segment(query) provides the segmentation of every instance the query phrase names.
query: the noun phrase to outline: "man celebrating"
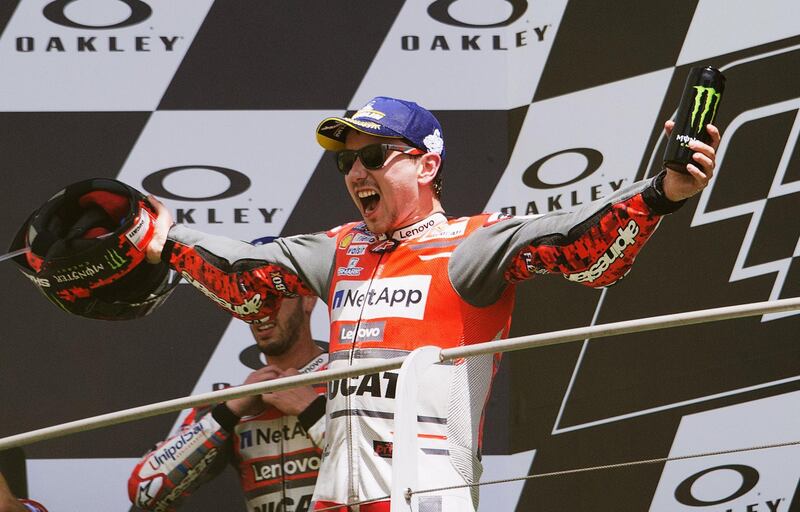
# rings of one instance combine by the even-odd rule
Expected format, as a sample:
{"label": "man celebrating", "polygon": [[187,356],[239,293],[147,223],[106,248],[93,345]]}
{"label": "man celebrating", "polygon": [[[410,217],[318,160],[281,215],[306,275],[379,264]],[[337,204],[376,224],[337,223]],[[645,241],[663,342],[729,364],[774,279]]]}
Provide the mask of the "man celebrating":
{"label": "man celebrating", "polygon": [[[321,443],[324,433],[324,385],[316,389],[308,387],[229,400],[210,409],[193,410],[184,422],[178,434],[161,443],[137,464],[129,480],[129,497],[136,506],[150,510],[176,510],[187,496],[200,486],[220,473],[228,462],[236,464],[249,510],[282,510],[300,512],[310,510],[313,490],[321,460]],[[286,298],[272,320],[250,326],[258,348],[267,358],[267,365],[251,373],[243,384],[248,384],[324,369],[329,356],[311,338],[310,316],[317,298],[313,296]]]}
{"label": "man celebrating", "polygon": [[[692,142],[695,163],[683,174],[668,170],[654,178],[632,184],[609,197],[570,212],[515,218],[494,214],[448,219],[441,205],[442,165],[445,155],[444,131],[435,116],[414,102],[377,96],[351,116],[324,119],[317,128],[317,142],[336,154],[336,164],[363,219],[322,233],[284,238],[258,248],[176,226],[160,204],[156,235],[148,248],[149,262],[166,261],[198,287],[217,296],[216,303],[249,322],[268,322],[281,301],[296,294],[316,294],[327,300],[331,321],[330,368],[342,368],[357,360],[372,361],[399,356],[425,344],[449,348],[507,337],[517,282],[543,274],[560,274],[570,280],[594,287],[608,286],[623,276],[662,218],[706,186],[713,172],[720,132],[709,124],[713,144]],[[418,479],[428,487],[462,487],[420,496],[420,510],[443,511],[477,510],[477,487],[464,487],[479,481],[482,415],[498,360],[490,355],[434,366],[423,376],[417,408],[420,456]],[[342,512],[351,504],[390,495],[394,401],[398,374],[383,372],[329,383],[324,458],[315,494],[317,508],[335,507]],[[360,505],[360,511],[389,511],[388,501]]]}

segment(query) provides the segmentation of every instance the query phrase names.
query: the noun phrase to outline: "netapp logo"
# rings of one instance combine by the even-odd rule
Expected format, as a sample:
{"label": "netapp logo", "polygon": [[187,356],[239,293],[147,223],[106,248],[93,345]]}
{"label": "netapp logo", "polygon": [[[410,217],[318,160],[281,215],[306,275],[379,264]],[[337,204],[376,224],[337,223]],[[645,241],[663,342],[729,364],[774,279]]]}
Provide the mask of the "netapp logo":
{"label": "netapp logo", "polygon": [[[17,52],[29,53],[38,51],[64,53],[70,52],[89,53],[107,52],[111,53],[128,52],[173,52],[177,44],[184,37],[176,35],[163,35],[111,36],[80,35],[67,37],[53,35],[48,37],[20,36],[15,39]],[[52,23],[73,29],[92,30],[113,30],[138,25],[151,17],[152,7],[141,0],[116,0],[105,5],[109,12],[118,12],[124,16],[112,15],[115,21],[99,20],[94,4],[90,5],[83,0],[57,0],[49,3],[42,10],[43,16]]]}
{"label": "netapp logo", "polygon": [[[516,31],[505,31],[493,33],[463,34],[420,34],[402,35],[400,39],[400,48],[405,51],[427,50],[432,51],[506,51],[510,49],[526,47],[533,34],[538,42],[543,42],[551,23]],[[527,10],[528,5],[526,0],[507,0],[503,2],[511,7],[511,12],[501,19],[497,19],[497,13],[503,11],[498,8],[498,1],[473,3],[462,0],[437,0],[428,6],[428,15],[438,22],[450,26],[480,30],[491,29],[499,29],[510,26],[520,20]]]}
{"label": "netapp logo", "polygon": [[[596,149],[579,147],[559,151],[545,156],[533,163],[523,172],[522,181],[527,187],[539,190],[546,190],[566,187],[582,181],[593,175],[600,167],[603,161],[603,154]],[[501,212],[511,216],[520,215],[536,215],[541,213],[573,208],[588,202],[594,201],[618,190],[625,184],[625,178],[617,180],[591,184],[570,191],[552,195],[538,201],[531,201],[524,205],[511,205],[500,208]],[[549,161],[565,155],[582,157],[585,161],[585,166],[575,177],[562,181],[547,181],[541,178],[542,170]],[[571,172],[562,172],[561,174],[575,175]]]}
{"label": "netapp logo", "polygon": [[[690,507],[708,507],[725,504],[735,500],[745,495],[754,489],[760,480],[759,472],[753,467],[740,464],[728,464],[705,469],[690,476],[681,482],[676,489],[674,495],[677,502]],[[706,498],[702,499],[696,496],[697,487],[702,487],[702,481],[704,477],[721,471],[737,473],[737,479],[741,480],[739,487],[730,494],[713,499]],[[752,512],[759,510],[774,512],[781,510],[780,505],[785,502],[786,498],[782,497],[764,500],[765,508],[759,507],[759,503],[748,504],[745,509],[736,508],[736,510],[745,510]],[[705,495],[710,496],[707,489]],[[734,510],[728,507],[728,511]]]}
{"label": "netapp logo", "polygon": [[331,321],[347,321],[366,320],[374,318],[404,318],[423,319],[430,284],[431,276],[415,275],[403,277],[379,279],[368,281],[339,281],[334,292],[331,310]]}
{"label": "netapp logo", "polygon": [[[250,188],[251,182],[247,175],[239,171],[225,167],[201,165],[186,165],[166,168],[152,173],[142,180],[142,187],[148,192],[161,198],[190,202],[204,202],[228,199],[241,195]],[[176,223],[193,224],[204,221],[210,224],[253,224],[258,223],[271,224],[276,213],[282,211],[282,208],[253,207],[249,206],[224,209],[212,207],[202,208],[177,208],[175,214]],[[191,195],[180,188],[190,189],[197,182],[205,183],[204,174],[208,177],[209,173],[221,175],[229,181],[227,187],[213,194],[199,195]],[[170,188],[166,184],[169,178]]]}
{"label": "netapp logo", "polygon": [[253,429],[244,430],[238,433],[240,440],[240,450],[244,450],[250,448],[254,445],[259,446],[263,444],[273,444],[292,441],[297,437],[305,438],[309,436],[303,429],[299,421],[295,421],[293,428],[288,425],[283,425],[282,429],[275,429],[268,427],[265,429],[257,427]]}

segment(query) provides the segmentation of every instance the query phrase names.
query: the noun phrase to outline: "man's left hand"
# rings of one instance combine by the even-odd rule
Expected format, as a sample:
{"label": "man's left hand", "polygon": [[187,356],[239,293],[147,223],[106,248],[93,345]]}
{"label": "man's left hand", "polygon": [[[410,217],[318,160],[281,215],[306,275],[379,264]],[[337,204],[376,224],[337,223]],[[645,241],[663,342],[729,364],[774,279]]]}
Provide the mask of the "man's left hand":
{"label": "man's left hand", "polygon": [[[697,140],[690,142],[689,147],[694,151],[693,156],[694,163],[687,164],[688,175],[668,169],[662,185],[665,196],[670,200],[676,202],[693,196],[706,187],[713,175],[716,164],[716,154],[720,141],[720,131],[714,126],[710,124],[706,127],[711,139],[711,144],[709,145]],[[671,133],[675,123],[667,121],[664,127],[668,138]]]}

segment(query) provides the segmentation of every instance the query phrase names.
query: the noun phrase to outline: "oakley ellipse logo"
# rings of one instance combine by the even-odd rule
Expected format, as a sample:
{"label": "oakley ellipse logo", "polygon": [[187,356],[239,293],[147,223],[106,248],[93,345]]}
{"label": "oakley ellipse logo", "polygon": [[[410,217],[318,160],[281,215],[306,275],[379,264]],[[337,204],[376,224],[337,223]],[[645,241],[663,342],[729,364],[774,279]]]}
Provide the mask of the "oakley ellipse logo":
{"label": "oakley ellipse logo", "polygon": [[45,6],[43,10],[43,15],[52,22],[60,25],[72,28],[89,29],[96,30],[120,28],[134,25],[143,22],[151,16],[152,12],[152,8],[147,4],[140,0],[107,0],[121,3],[126,5],[130,9],[130,13],[126,19],[112,24],[104,25],[89,25],[75,21],[69,18],[66,12],[69,5],[82,0],[55,0]]}
{"label": "oakley ellipse logo", "polygon": [[[731,501],[740,497],[751,491],[758,483],[760,476],[758,472],[755,468],[749,466],[737,464],[730,464],[709,468],[694,474],[682,481],[675,491],[675,497],[677,501],[684,505],[694,507],[705,507],[717,505]],[[694,495],[692,489],[696,482],[710,473],[723,470],[734,471],[741,477],[741,483],[738,489],[731,494],[720,498],[716,500],[701,500]]]}
{"label": "oakley ellipse logo", "polygon": [[239,355],[239,361],[245,366],[253,370],[257,370],[265,366],[261,358],[261,352],[257,344],[253,344],[242,350]]}
{"label": "oakley ellipse logo", "polygon": [[[566,186],[579,181],[589,176],[599,168],[603,160],[603,155],[599,151],[589,148],[573,148],[554,153],[546,156],[531,164],[524,172],[522,178],[523,183],[529,187],[539,189],[551,189]],[[550,160],[561,155],[575,153],[584,156],[587,162],[585,169],[577,176],[567,181],[559,183],[547,183],[540,178],[539,174],[543,165]]]}
{"label": "oakley ellipse logo", "polygon": [[484,24],[469,23],[455,18],[452,13],[457,9],[452,9],[453,5],[459,2],[465,2],[468,0],[437,0],[428,7],[428,14],[434,19],[442,23],[458,27],[479,28],[491,28],[508,26],[521,18],[526,11],[528,6],[527,0],[505,0],[505,2],[511,5],[511,12],[508,18],[499,22]]}
{"label": "oakley ellipse logo", "polygon": [[[204,201],[219,200],[234,197],[248,190],[251,184],[250,180],[245,174],[232,169],[214,166],[190,165],[166,168],[151,174],[144,178],[142,182],[142,187],[153,195],[163,198],[184,201]],[[201,197],[195,196],[188,196],[166,189],[165,180],[171,175],[180,171],[203,172],[209,171],[221,174],[229,181],[228,188],[216,194]]]}

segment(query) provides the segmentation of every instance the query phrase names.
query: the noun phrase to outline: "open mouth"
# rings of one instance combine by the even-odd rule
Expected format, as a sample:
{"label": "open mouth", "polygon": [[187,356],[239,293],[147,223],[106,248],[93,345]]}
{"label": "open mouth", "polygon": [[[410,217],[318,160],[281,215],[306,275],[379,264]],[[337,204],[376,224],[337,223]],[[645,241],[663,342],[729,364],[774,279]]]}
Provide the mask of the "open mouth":
{"label": "open mouth", "polygon": [[362,190],[356,193],[361,203],[362,211],[367,215],[368,215],[375,211],[380,200],[380,195],[377,191],[369,189],[370,190]]}
{"label": "open mouth", "polygon": [[269,320],[262,323],[257,324],[253,324],[253,334],[260,338],[269,336],[272,330],[276,325],[275,321]]}

